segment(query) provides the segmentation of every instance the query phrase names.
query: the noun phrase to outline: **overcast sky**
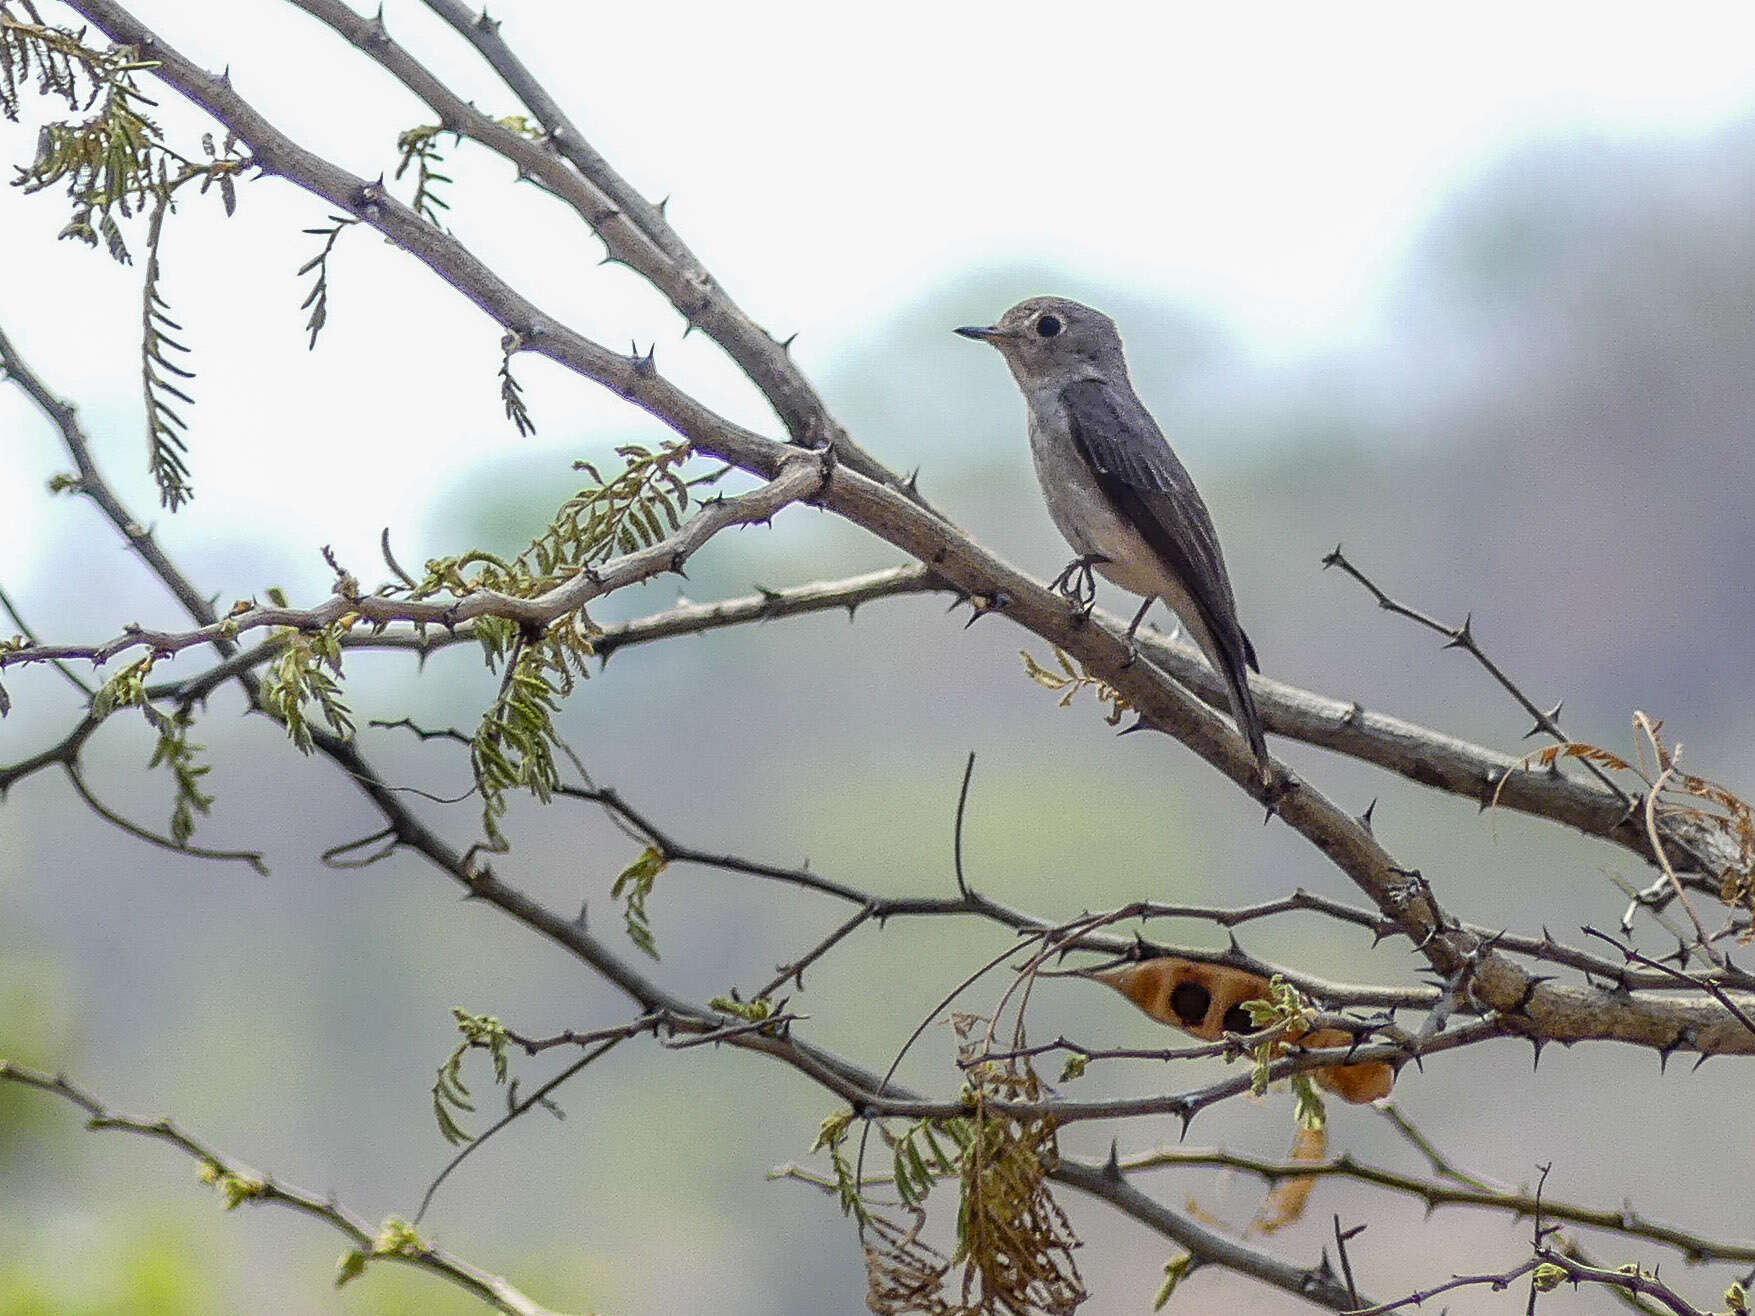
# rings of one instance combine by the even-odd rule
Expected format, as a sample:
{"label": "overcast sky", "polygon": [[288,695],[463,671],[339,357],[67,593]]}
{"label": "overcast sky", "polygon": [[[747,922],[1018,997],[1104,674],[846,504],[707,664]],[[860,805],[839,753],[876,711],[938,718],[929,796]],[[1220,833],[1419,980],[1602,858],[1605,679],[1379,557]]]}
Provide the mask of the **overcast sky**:
{"label": "overcast sky", "polygon": [[[559,4],[501,0],[505,32],[619,169],[652,196],[670,195],[673,222],[736,296],[779,335],[799,331],[799,359],[817,372],[900,306],[960,270],[1021,261],[1066,272],[1066,286],[1114,281],[1210,312],[1263,360],[1294,359],[1360,335],[1408,243],[1452,191],[1522,142],[1584,134],[1647,138],[1705,133],[1755,106],[1755,18],[1744,4],[1653,6],[1487,5]],[[331,326],[315,354],[304,353],[297,267],[315,248],[298,229],[322,220],[321,206],[273,182],[243,188],[239,219],[222,223],[211,200],[190,200],[166,239],[166,290],[196,352],[192,446],[198,500],[169,533],[190,546],[251,536],[267,525],[367,555],[381,525],[416,521],[421,505],[492,444],[512,443],[494,392],[498,329],[370,235],[350,232],[337,256]],[[79,401],[129,494],[147,511],[136,352],[139,272],[52,237],[66,217],[59,199],[0,192],[8,267],[0,319],[56,386]],[[170,42],[214,67],[230,64],[237,87],[292,135],[367,176],[393,165],[395,131],[429,117],[309,18],[271,0],[153,0],[135,7]],[[772,429],[760,406],[702,343],[678,344],[678,320],[623,272],[594,267],[599,250],[498,164],[471,165],[466,148],[454,171],[452,225],[549,311],[616,346],[657,339],[660,366],[741,419]],[[0,584],[31,580],[74,509],[44,499],[38,478],[64,465],[52,437],[7,391],[0,398]],[[516,108],[471,53],[411,0],[387,5],[390,31],[495,113]],[[521,368],[546,440],[626,424],[615,402],[532,361]],[[0,129],[7,160],[29,156],[35,123]],[[173,132],[198,125],[166,105]]]}

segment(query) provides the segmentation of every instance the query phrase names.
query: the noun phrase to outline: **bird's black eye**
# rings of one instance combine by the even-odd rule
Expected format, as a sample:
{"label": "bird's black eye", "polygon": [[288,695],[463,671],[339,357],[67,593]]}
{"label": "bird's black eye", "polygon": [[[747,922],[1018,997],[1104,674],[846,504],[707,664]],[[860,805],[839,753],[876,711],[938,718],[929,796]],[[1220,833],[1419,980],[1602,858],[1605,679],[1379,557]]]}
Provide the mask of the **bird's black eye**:
{"label": "bird's black eye", "polygon": [[1044,314],[1036,322],[1036,331],[1040,337],[1045,339],[1054,337],[1062,331],[1063,325],[1059,318],[1051,314]]}

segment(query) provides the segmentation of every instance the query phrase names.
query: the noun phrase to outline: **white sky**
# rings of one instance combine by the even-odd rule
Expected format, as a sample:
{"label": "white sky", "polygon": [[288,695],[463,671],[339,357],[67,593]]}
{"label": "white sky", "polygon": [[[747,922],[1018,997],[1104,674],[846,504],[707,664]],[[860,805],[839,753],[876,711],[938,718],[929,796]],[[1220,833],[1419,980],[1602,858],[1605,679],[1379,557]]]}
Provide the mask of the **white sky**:
{"label": "white sky", "polygon": [[[1453,189],[1523,140],[1583,133],[1645,137],[1702,133],[1755,107],[1755,12],[1746,5],[1070,4],[561,4],[500,0],[493,12],[598,147],[649,195],[672,194],[672,220],[737,297],[778,334],[800,330],[799,357],[810,369],[857,345],[863,329],[952,273],[985,263],[1027,262],[1067,270],[1068,282],[1117,281],[1216,313],[1260,357],[1294,359],[1361,332],[1408,242]],[[243,187],[239,220],[221,224],[210,202],[190,202],[166,239],[167,291],[197,350],[193,444],[198,500],[167,531],[173,542],[205,546],[285,530],[321,584],[312,545],[333,540],[368,571],[379,526],[418,524],[421,504],[482,453],[513,442],[495,394],[498,330],[368,234],[348,234],[338,255],[331,326],[315,354],[304,353],[295,269],[315,247],[298,229],[321,220],[322,208],[275,183]],[[52,238],[66,214],[58,198],[0,191],[7,266],[0,320],[55,385],[81,402],[128,494],[147,512],[136,357],[139,272]],[[136,7],[171,43],[216,67],[229,62],[238,88],[294,136],[368,176],[393,164],[395,131],[427,118],[347,47],[277,0],[152,0]],[[622,272],[592,266],[599,252],[530,193],[505,187],[506,169],[459,160],[452,223],[548,310],[617,346],[657,338],[660,366],[743,420],[773,426],[705,345],[677,343],[678,321]],[[39,477],[64,465],[51,437],[7,391],[0,398],[0,585],[33,577],[79,510],[43,498]],[[413,0],[392,0],[389,29],[490,110],[512,111],[509,95]],[[546,440],[619,425],[626,413],[599,393],[529,362],[520,369]],[[6,161],[29,156],[35,125],[0,130]]]}

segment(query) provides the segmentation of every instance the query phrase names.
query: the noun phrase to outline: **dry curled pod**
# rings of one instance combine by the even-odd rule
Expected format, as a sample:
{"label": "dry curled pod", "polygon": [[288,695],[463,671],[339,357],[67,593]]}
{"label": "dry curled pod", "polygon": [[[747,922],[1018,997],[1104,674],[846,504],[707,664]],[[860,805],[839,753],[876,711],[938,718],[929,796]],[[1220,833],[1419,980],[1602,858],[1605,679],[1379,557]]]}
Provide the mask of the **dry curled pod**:
{"label": "dry curled pod", "polygon": [[[1245,1003],[1270,998],[1268,979],[1233,967],[1203,963],[1175,957],[1160,957],[1094,972],[1090,976],[1118,990],[1152,1018],[1203,1039],[1216,1042],[1225,1032],[1250,1033],[1257,1030]],[[1368,1061],[1320,1068],[1311,1073],[1318,1085],[1349,1102],[1363,1104],[1390,1094],[1396,1072],[1387,1062]],[[1288,1040],[1313,1048],[1344,1046],[1352,1040],[1345,1031],[1325,1028],[1304,1033],[1288,1032]]]}

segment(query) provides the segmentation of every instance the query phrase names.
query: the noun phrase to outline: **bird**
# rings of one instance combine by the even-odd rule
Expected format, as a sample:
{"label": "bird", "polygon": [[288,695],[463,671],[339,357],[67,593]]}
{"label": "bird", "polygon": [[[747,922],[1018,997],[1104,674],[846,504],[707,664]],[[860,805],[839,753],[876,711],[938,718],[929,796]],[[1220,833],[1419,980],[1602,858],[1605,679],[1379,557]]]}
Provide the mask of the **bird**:
{"label": "bird", "polygon": [[1129,647],[1154,598],[1164,600],[1225,683],[1235,723],[1256,757],[1263,786],[1272,784],[1273,774],[1262,724],[1246,675],[1259,667],[1254,648],[1240,623],[1232,587],[1212,519],[1193,482],[1130,382],[1121,336],[1114,322],[1100,311],[1064,297],[1030,297],[1009,309],[991,326],[962,326],[954,332],[997,348],[1025,397],[1033,463],[1055,526],[1079,555],[1054,582],[1062,593],[1089,606],[1096,592],[1091,570],[1144,600],[1127,633]]}

